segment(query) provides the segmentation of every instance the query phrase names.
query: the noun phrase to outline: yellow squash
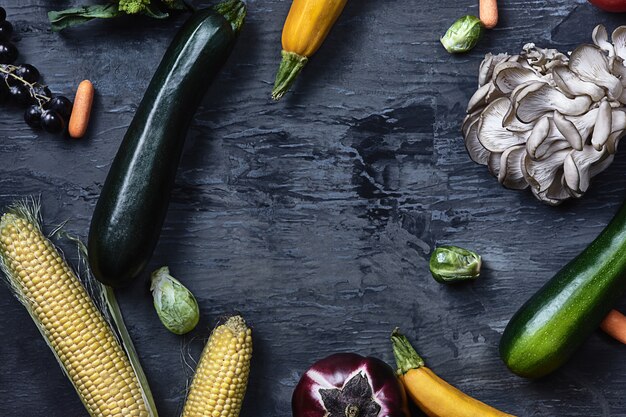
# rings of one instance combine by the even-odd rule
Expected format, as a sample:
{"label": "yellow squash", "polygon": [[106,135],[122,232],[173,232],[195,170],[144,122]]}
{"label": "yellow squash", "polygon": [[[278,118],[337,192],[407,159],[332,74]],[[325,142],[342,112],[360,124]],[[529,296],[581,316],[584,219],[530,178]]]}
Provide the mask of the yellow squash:
{"label": "yellow squash", "polygon": [[394,354],[398,367],[398,373],[408,395],[417,406],[429,417],[514,417],[513,415],[502,412],[486,404],[467,395],[440,378],[431,370],[424,366],[424,361],[415,351],[405,336],[399,333],[397,329],[392,333],[392,339]]}
{"label": "yellow squash", "polygon": [[282,38],[282,60],[276,78],[272,96],[276,100],[280,99],[289,89],[311,56],[318,50],[347,3],[347,0],[294,0],[291,7],[283,29]]}

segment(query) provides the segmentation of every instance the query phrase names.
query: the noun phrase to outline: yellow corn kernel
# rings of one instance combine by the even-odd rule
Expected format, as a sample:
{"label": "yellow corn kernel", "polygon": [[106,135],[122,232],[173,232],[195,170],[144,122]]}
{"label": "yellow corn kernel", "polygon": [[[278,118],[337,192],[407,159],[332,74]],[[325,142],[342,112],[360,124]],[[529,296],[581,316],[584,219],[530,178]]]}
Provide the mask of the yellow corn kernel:
{"label": "yellow corn kernel", "polygon": [[[0,263],[13,290],[27,309],[75,387],[91,417],[147,417],[151,415],[145,404],[138,378],[129,360],[109,325],[90,297],[80,281],[67,265],[52,243],[43,235],[34,214],[22,207],[3,215],[0,221]],[[130,397],[136,406],[132,411],[128,410],[126,399]]]}
{"label": "yellow corn kernel", "polygon": [[182,417],[235,417],[239,416],[248,380],[252,350],[252,341],[251,330],[240,315],[229,318],[224,324],[217,327],[212,333],[200,359],[184,408]]}

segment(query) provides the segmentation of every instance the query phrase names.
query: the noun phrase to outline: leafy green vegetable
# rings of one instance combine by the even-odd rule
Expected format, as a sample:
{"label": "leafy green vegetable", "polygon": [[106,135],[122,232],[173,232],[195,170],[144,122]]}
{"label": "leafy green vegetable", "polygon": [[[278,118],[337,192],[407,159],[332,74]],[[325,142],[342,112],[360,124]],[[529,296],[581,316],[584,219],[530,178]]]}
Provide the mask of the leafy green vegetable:
{"label": "leafy green vegetable", "polygon": [[469,250],[454,246],[442,246],[435,249],[430,259],[430,270],[435,280],[441,283],[445,283],[477,279],[480,274],[481,265],[482,261],[481,256]]}
{"label": "leafy green vegetable", "polygon": [[480,19],[474,16],[468,15],[458,19],[452,25],[441,39],[441,42],[447,51],[451,53],[462,53],[470,50],[475,47],[482,35],[484,27]]}
{"label": "leafy green vegetable", "polygon": [[165,266],[153,272],[151,278],[151,288],[155,308],[160,319],[164,326],[173,333],[180,335],[187,333],[195,328],[199,320],[199,308],[196,300],[192,293],[170,274],[169,268]]}
{"label": "leafy green vegetable", "polygon": [[60,31],[72,26],[82,24],[97,18],[112,18],[124,15],[134,15],[139,14],[148,16],[153,18],[162,19],[169,17],[169,14],[165,10],[180,10],[185,9],[185,3],[181,0],[119,0],[119,1],[101,5],[93,5],[77,7],[59,11],[52,11],[48,12],[48,17],[53,31]]}
{"label": "leafy green vegetable", "polygon": [[48,12],[48,17],[53,31],[60,31],[68,27],[84,23],[96,18],[111,18],[116,17],[122,14],[119,10],[117,4],[112,3],[105,5],[95,5],[72,8],[61,11],[52,11]]}

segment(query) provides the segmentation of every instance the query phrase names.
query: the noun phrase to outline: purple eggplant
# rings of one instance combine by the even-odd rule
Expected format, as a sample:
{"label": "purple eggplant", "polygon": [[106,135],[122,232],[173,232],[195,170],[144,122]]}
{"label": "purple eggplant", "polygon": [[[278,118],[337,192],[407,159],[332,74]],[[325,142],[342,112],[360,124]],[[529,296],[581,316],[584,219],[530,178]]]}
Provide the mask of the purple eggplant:
{"label": "purple eggplant", "polygon": [[365,357],[352,353],[338,353],[321,360],[312,365],[301,378],[293,393],[292,402],[293,417],[409,417],[405,393],[392,368],[381,360],[371,357]]}

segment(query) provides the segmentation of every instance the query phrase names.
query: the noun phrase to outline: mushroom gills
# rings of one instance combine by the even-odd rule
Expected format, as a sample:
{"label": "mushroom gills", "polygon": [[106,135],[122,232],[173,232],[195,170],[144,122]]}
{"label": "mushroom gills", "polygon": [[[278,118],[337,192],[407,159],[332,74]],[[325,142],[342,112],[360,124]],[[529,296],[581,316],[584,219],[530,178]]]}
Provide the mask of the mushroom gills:
{"label": "mushroom gills", "polygon": [[529,123],[543,116],[547,113],[555,111],[564,115],[573,116],[577,116],[586,112],[589,108],[592,102],[590,96],[578,96],[572,99],[569,98],[555,88],[545,83],[541,88],[531,91],[519,97],[513,101],[516,115],[521,121]]}
{"label": "mushroom gills", "polygon": [[610,71],[608,59],[601,49],[596,46],[584,44],[578,47],[571,53],[569,64],[569,68],[574,72],[582,79],[586,81],[592,82],[607,89],[609,98],[616,99],[622,94],[623,88],[619,79],[613,75]]}

